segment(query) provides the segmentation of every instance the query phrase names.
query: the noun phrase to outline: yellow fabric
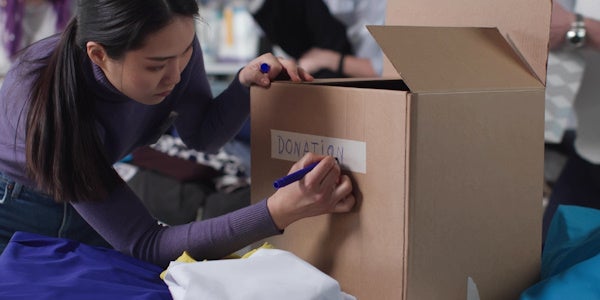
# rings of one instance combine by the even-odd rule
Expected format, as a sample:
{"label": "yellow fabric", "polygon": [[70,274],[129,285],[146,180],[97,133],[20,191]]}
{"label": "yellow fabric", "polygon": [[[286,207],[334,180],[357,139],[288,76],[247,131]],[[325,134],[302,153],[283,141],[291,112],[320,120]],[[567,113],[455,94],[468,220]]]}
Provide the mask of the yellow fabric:
{"label": "yellow fabric", "polygon": [[242,258],[244,259],[249,257],[254,254],[257,250],[262,249],[274,249],[273,245],[269,244],[270,243],[265,242],[262,246],[252,250],[248,252],[241,257]]}
{"label": "yellow fabric", "polygon": [[[253,255],[257,250],[262,249],[275,249],[272,245],[267,242],[266,241],[263,245],[257,248],[251,250],[241,256],[237,254],[231,254],[225,257],[224,259],[245,259]],[[191,257],[187,251],[185,251],[174,261],[179,262],[185,263],[189,263],[198,262],[193,258]],[[160,279],[164,280],[168,269],[167,267],[160,275]]]}
{"label": "yellow fabric", "polygon": [[182,255],[178,257],[176,261],[181,262],[185,262],[187,263],[192,262],[196,262],[196,260],[191,257],[187,251],[184,251]]}

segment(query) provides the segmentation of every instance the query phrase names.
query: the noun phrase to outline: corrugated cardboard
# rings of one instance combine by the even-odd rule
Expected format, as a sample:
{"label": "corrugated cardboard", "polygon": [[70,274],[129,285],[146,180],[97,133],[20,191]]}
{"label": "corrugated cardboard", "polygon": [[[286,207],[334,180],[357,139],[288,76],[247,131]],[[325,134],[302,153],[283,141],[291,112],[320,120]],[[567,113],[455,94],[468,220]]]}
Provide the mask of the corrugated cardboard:
{"label": "corrugated cardboard", "polygon": [[312,83],[275,82],[269,89],[253,88],[251,92],[252,166],[252,202],[273,194],[272,182],[288,172],[293,161],[277,158],[279,132],[315,137],[313,144],[305,143],[308,150],[347,156],[351,154],[326,147],[339,141],[350,141],[365,144],[364,169],[350,167],[345,170],[353,178],[359,205],[350,214],[328,215],[302,220],[289,226],[283,235],[269,240],[277,247],[291,251],[337,279],[345,291],[361,299],[466,299],[469,290],[476,288],[481,299],[516,299],[520,292],[537,281],[540,266],[543,163],[544,83],[524,55],[496,28],[456,27],[385,26],[369,28],[402,79],[346,79],[318,80]]}
{"label": "corrugated cardboard", "polygon": [[[519,50],[518,51],[530,65],[541,82],[545,83],[546,77],[547,51],[550,26],[551,0],[505,0],[501,1],[489,0],[455,0],[451,1],[429,0],[388,0],[385,25],[420,26],[453,27],[465,27],[498,28],[504,37]],[[396,76],[397,72],[388,61],[384,68],[384,76]]]}

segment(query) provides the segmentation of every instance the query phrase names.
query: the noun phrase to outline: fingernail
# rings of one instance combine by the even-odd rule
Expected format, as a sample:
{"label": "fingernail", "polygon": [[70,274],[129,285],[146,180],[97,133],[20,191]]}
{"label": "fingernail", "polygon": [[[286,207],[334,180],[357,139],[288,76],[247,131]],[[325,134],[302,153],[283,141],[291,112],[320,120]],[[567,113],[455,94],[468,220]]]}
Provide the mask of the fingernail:
{"label": "fingernail", "polygon": [[269,82],[269,79],[265,78],[262,78],[261,81],[261,83],[267,85],[265,84],[269,84],[270,80]]}

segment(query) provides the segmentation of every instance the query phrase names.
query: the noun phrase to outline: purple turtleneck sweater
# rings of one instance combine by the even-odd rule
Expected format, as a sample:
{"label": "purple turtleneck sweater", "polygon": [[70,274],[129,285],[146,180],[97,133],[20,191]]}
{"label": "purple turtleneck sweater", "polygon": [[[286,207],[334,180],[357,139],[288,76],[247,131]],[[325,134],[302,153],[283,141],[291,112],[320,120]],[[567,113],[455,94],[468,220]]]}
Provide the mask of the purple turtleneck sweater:
{"label": "purple turtleneck sweater", "polygon": [[[174,124],[182,140],[191,148],[204,151],[215,151],[236,134],[249,114],[249,89],[243,86],[236,77],[227,89],[216,98],[212,97],[204,66],[200,44],[195,40],[192,58],[182,73],[180,81],[170,95],[157,105],[144,105],[127,97],[110,84],[100,68],[87,59],[85,63],[85,82],[96,97],[96,118],[100,137],[103,141],[107,155],[112,162],[116,162],[139,146],[151,144],[161,135],[168,125],[171,112],[178,113]],[[158,224],[132,190],[126,184],[111,192],[110,198],[102,202],[79,202],[71,204],[91,226],[116,249],[132,256],[164,266],[187,250],[195,259],[213,259],[220,258],[263,238],[281,233],[276,227],[266,206],[266,200],[220,217],[178,226],[163,227]],[[19,59],[8,73],[0,90],[0,171],[27,186],[35,188],[34,183],[25,175],[25,126],[28,98],[33,78],[26,73],[34,66]],[[24,54],[28,61],[48,54],[58,42],[58,37],[53,37],[34,44]]]}

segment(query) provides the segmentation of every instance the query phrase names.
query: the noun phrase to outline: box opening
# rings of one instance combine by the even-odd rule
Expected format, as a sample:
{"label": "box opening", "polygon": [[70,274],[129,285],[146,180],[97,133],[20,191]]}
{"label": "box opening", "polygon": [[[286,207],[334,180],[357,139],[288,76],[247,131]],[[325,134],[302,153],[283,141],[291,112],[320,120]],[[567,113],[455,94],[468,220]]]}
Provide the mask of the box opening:
{"label": "box opening", "polygon": [[315,85],[334,86],[343,87],[349,87],[369,89],[391,90],[406,91],[410,91],[410,90],[403,80],[399,79],[378,79],[376,80],[372,80],[332,81],[327,81],[313,82],[310,84]]}

